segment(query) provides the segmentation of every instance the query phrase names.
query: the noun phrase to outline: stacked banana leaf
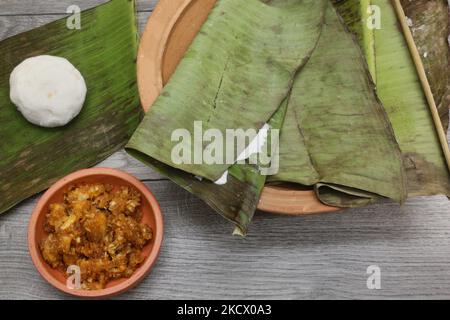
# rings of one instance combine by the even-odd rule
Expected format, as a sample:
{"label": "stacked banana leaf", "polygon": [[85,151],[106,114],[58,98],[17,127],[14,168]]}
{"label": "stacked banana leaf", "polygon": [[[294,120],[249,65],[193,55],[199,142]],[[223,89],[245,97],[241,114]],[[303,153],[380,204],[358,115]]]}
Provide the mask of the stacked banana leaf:
{"label": "stacked banana leaf", "polygon": [[[337,8],[345,19],[346,27],[330,0],[219,0],[173,76],[127,145],[127,149],[132,155],[151,166],[203,200],[238,227],[240,233],[244,235],[255,212],[264,184],[287,182],[314,189],[319,199],[325,204],[342,207],[357,207],[372,203],[381,198],[389,198],[401,203],[409,196],[442,194],[450,195],[450,176],[432,117],[403,35],[398,27],[394,9],[388,0],[366,1],[339,1]],[[232,152],[220,144],[214,144],[214,150],[223,153],[233,161],[206,163],[199,161],[174,161],[173,154],[180,142],[188,158],[194,158],[212,146],[205,142],[198,143],[172,137],[178,129],[185,129],[191,138],[198,134],[196,124],[201,123],[201,130],[215,129],[216,135],[208,136],[209,143],[226,135],[228,129],[259,130],[269,125],[269,136],[279,128],[279,149],[271,148],[270,155],[279,161],[279,170],[268,175],[262,174],[262,164],[257,162],[241,162],[238,155],[250,144],[238,146]],[[382,29],[365,29],[367,5],[377,5],[382,11]],[[356,42],[347,27],[359,36],[360,44]],[[228,175],[227,183],[214,183]],[[439,96],[444,90],[440,88],[435,91]]]}
{"label": "stacked banana leaf", "polygon": [[[127,0],[114,0],[104,5],[81,13],[81,29],[68,29],[66,18],[0,42],[0,210],[1,214],[22,200],[46,188],[59,178],[78,169],[89,167],[101,161],[123,146],[128,141],[141,119],[142,115],[136,83],[136,71],[135,62],[138,43],[134,2]],[[87,83],[88,91],[87,99],[81,114],[72,122],[65,127],[48,129],[36,126],[26,121],[9,99],[9,77],[12,70],[25,59],[37,55],[55,55],[67,58],[81,71]]]}

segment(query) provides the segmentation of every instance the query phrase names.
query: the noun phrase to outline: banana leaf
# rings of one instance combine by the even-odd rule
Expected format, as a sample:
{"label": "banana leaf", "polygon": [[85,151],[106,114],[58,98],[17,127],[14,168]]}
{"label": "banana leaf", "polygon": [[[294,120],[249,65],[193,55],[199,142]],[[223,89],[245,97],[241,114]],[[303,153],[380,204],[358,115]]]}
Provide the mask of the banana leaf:
{"label": "banana leaf", "polygon": [[[274,128],[281,128],[285,113],[286,101],[297,73],[307,62],[318,41],[323,23],[326,0],[314,0],[302,1],[278,0],[265,4],[257,0],[229,0],[219,1],[167,85],[127,145],[127,151],[140,160],[150,165],[189,191],[197,195],[226,218],[236,224],[241,234],[245,234],[255,210],[267,177],[260,175],[258,165],[232,165],[247,145],[233,150],[231,164],[177,164],[173,162],[171,151],[175,145],[171,138],[173,131],[179,128],[186,128],[192,133],[194,121],[201,121],[205,130],[216,129],[226,137],[226,129],[261,129],[266,122]],[[228,170],[230,175],[226,185],[213,184]],[[196,150],[193,144],[190,152],[193,156]],[[230,150],[226,150],[222,152],[228,157]]]}
{"label": "banana leaf", "polygon": [[[369,63],[372,76],[376,83],[377,93],[385,108],[393,128],[402,153],[407,176],[408,192],[409,196],[432,195],[441,194],[450,196],[450,176],[434,123],[414,64],[402,33],[399,27],[394,8],[389,0],[374,0],[361,2],[356,0],[344,0],[337,3],[337,7],[349,28],[357,35]],[[367,28],[367,5],[377,5],[381,13],[381,29]],[[435,92],[439,91],[437,84]],[[430,53],[435,51],[430,48]],[[434,73],[429,69],[429,74]]]}
{"label": "banana leaf", "polygon": [[[312,1],[273,0],[268,6],[258,0],[229,0],[219,1],[178,67],[176,71],[128,144],[128,148],[136,150],[180,170],[215,181],[232,165],[228,164],[214,164],[206,166],[202,164],[173,164],[171,152],[174,144],[171,140],[172,132],[178,128],[185,128],[194,133],[194,121],[202,121],[204,131],[212,128],[220,131],[225,136],[227,128],[261,129],[276,112],[289,93],[296,71],[304,65],[312,52],[320,34],[326,0]],[[234,159],[244,150],[245,146],[241,146],[234,154]],[[197,152],[192,144],[192,156]]]}
{"label": "banana leaf", "polygon": [[288,114],[282,129],[280,145],[280,172],[270,179],[274,181],[291,182],[315,187],[318,198],[326,204],[342,207],[352,207],[364,205],[374,202],[382,196],[402,202],[407,198],[401,154],[385,111],[378,100],[364,59],[357,44],[341,23],[333,7],[329,5],[320,41],[310,60],[296,79],[290,99]]}
{"label": "banana leaf", "polygon": [[[66,27],[66,19],[62,19],[41,27],[15,36],[0,42],[1,59],[0,64],[0,213],[4,212],[22,200],[43,190],[56,180],[75,170],[91,166],[101,161],[123,146],[128,141],[142,117],[135,77],[135,61],[138,42],[134,2],[127,0],[114,0],[108,3],[81,13],[81,30],[71,30]],[[26,121],[9,99],[9,76],[14,67],[27,58],[43,54],[61,56],[66,58],[78,68],[85,78],[89,90],[83,110],[77,118],[65,127],[57,128],[44,128],[36,126]]]}
{"label": "banana leaf", "polygon": [[[173,181],[186,190],[196,195],[225,218],[236,225],[234,233],[237,235],[245,236],[249,225],[257,208],[258,202],[266,182],[267,175],[261,175],[260,168],[261,164],[254,165],[249,163],[232,165],[229,169],[228,180],[225,185],[219,185],[207,179],[199,179],[199,177],[178,169],[174,168],[132,148],[128,144],[127,151],[136,158],[150,166]],[[275,129],[280,130],[283,124],[287,109],[287,103],[286,99],[269,122],[272,131]],[[270,145],[272,141],[268,140],[266,143]],[[268,155],[271,156],[272,149]]]}
{"label": "banana leaf", "polygon": [[[386,114],[376,96],[364,59],[358,46],[347,32],[329,2],[280,0],[266,1],[219,0],[202,29],[162,93],[152,107],[126,147],[133,156],[155,168],[183,187],[204,200],[221,214],[235,223],[244,235],[252,216],[266,178],[260,176],[256,166],[236,164],[193,164],[177,163],[172,160],[172,151],[176,143],[171,138],[175,129],[186,128],[191,136],[195,135],[194,121],[201,121],[205,128],[215,128],[225,136],[226,129],[258,129],[268,122],[275,128],[281,127],[280,156],[280,173],[270,181],[289,181],[313,187],[323,202],[344,206],[358,206],[370,203],[381,197],[388,197],[401,202],[406,195],[402,157]],[[213,184],[228,169],[232,177],[227,184],[220,186]],[[188,145],[189,155],[195,155],[195,146]]]}

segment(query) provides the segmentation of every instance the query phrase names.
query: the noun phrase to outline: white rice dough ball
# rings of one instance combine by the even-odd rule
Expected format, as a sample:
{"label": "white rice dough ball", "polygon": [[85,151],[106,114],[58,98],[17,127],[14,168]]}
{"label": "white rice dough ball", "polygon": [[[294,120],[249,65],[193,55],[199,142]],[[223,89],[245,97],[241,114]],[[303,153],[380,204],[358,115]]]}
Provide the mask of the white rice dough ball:
{"label": "white rice dough ball", "polygon": [[14,69],[10,76],[10,98],[17,108],[29,122],[42,127],[57,127],[64,126],[76,117],[80,112],[85,101],[87,90],[85,80],[81,74],[69,61],[64,58],[53,56],[44,55],[26,59]]}

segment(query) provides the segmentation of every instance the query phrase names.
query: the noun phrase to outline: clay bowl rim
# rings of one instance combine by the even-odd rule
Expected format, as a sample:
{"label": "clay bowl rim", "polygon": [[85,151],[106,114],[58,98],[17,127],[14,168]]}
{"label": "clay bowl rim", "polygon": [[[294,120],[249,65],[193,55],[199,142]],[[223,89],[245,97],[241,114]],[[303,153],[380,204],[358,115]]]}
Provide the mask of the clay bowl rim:
{"label": "clay bowl rim", "polygon": [[[150,190],[139,180],[133,176],[120,170],[108,168],[91,168],[74,172],[61,179],[51,186],[42,196],[33,210],[30,220],[28,230],[28,246],[30,255],[35,266],[40,275],[52,286],[67,294],[82,298],[105,298],[115,296],[125,292],[132,288],[142,281],[150,272],[156,262],[160,252],[163,240],[164,228],[164,224],[160,206],[156,198]],[[142,266],[135,271],[132,276],[113,286],[103,289],[90,291],[88,290],[72,290],[66,287],[66,285],[57,280],[47,269],[48,265],[43,259],[40,252],[36,238],[36,232],[38,220],[41,215],[47,213],[44,209],[53,195],[74,181],[89,177],[96,176],[96,175],[113,176],[122,180],[134,186],[149,203],[155,221],[154,240],[151,250]]]}

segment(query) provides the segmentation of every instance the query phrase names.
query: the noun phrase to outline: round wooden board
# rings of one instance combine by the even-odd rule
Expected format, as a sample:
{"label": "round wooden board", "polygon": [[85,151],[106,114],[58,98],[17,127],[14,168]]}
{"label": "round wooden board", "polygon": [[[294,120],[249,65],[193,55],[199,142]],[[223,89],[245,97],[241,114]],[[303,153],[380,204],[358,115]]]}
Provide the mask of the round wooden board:
{"label": "round wooden board", "polygon": [[[214,6],[217,0],[160,0],[149,20],[141,39],[137,62],[139,91],[143,108],[147,111],[159,95],[163,87],[167,82],[208,16],[210,11]],[[290,187],[276,186],[266,186],[263,191],[258,208],[263,211],[279,214],[298,215],[332,212],[338,211],[340,209],[322,204],[317,198],[314,191],[309,191],[294,189]]]}

